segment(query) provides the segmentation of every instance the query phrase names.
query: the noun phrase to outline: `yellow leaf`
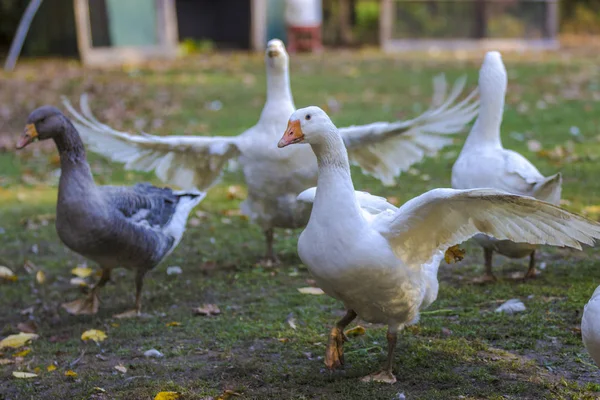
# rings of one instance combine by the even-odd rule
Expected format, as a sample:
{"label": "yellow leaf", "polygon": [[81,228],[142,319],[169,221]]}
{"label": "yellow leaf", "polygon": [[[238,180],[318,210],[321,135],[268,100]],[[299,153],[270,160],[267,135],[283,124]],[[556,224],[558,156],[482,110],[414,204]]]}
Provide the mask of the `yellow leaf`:
{"label": "yellow leaf", "polygon": [[76,267],[71,270],[71,273],[76,276],[81,278],[85,278],[89,277],[92,273],[93,272],[92,268],[86,267]]}
{"label": "yellow leaf", "polygon": [[88,286],[87,282],[82,278],[78,277],[75,277],[71,279],[70,282],[71,285],[84,287]]}
{"label": "yellow leaf", "polygon": [[126,373],[127,372],[127,368],[121,364],[117,365],[114,368],[118,371],[122,373]]}
{"label": "yellow leaf", "polygon": [[594,205],[592,206],[588,206],[583,208],[582,211],[583,214],[591,214],[596,215],[600,214],[600,205]]}
{"label": "yellow leaf", "polygon": [[45,283],[46,281],[46,276],[44,271],[40,270],[36,273],[36,281],[41,285]]}
{"label": "yellow leaf", "polygon": [[346,336],[351,337],[355,337],[364,335],[366,333],[366,329],[362,326],[358,325],[354,327],[350,329],[349,329],[344,332]]}
{"label": "yellow leaf", "polygon": [[100,330],[92,329],[84,332],[81,336],[81,340],[85,341],[90,340],[92,340],[97,343],[104,341],[107,337],[106,333]]}
{"label": "yellow leaf", "polygon": [[37,334],[27,333],[22,332],[17,335],[11,335],[3,339],[0,343],[0,348],[10,347],[13,348],[19,348],[23,346],[30,341],[38,338],[39,336]]}
{"label": "yellow leaf", "polygon": [[57,369],[56,365],[52,364],[48,366],[47,369],[48,372],[52,372],[56,370]]}
{"label": "yellow leaf", "polygon": [[303,294],[320,295],[324,294],[323,290],[319,288],[315,287],[302,287],[304,288],[299,288],[297,289],[299,292]]}
{"label": "yellow leaf", "polygon": [[27,348],[29,349],[25,349],[13,355],[15,357],[24,357],[30,353],[31,351],[31,349]]}
{"label": "yellow leaf", "polygon": [[39,374],[41,372],[41,368],[39,367],[35,367],[33,371],[34,373]]}
{"label": "yellow leaf", "polygon": [[160,392],[155,396],[154,400],[176,400],[180,398],[181,396],[182,395],[178,392]]}
{"label": "yellow leaf", "polygon": [[238,393],[231,390],[225,390],[223,394],[216,399],[219,400],[227,400],[231,398],[232,397],[237,397],[242,395]]}
{"label": "yellow leaf", "polygon": [[446,263],[451,264],[460,261],[464,258],[465,254],[465,252],[462,248],[461,250],[458,245],[456,245],[447,249],[444,256]]}
{"label": "yellow leaf", "polygon": [[37,375],[33,373],[30,373],[18,371],[13,371],[12,374],[15,378],[24,379],[32,378],[37,377]]}
{"label": "yellow leaf", "polygon": [[71,370],[66,370],[68,371],[65,371],[64,375],[68,377],[73,377],[73,378],[77,377],[78,374],[75,372]]}
{"label": "yellow leaf", "polygon": [[9,268],[4,266],[0,266],[0,280],[11,281],[15,281],[18,279],[16,275]]}
{"label": "yellow leaf", "polygon": [[165,325],[168,327],[181,326],[181,323],[180,322],[172,321],[174,322],[170,322]]}

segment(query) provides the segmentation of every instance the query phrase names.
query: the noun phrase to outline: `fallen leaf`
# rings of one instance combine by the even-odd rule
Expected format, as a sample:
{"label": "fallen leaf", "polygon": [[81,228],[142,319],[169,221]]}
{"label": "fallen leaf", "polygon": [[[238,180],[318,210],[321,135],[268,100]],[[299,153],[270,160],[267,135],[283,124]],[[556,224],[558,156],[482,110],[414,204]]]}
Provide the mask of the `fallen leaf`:
{"label": "fallen leaf", "polygon": [[20,323],[17,325],[17,329],[21,332],[28,333],[33,333],[37,332],[38,328],[37,324],[33,321],[26,321],[28,322]]}
{"label": "fallen leaf", "polygon": [[121,364],[117,365],[113,368],[122,373],[126,373],[127,372],[127,368]]}
{"label": "fallen leaf", "polygon": [[16,361],[9,359],[0,359],[0,365],[5,365],[12,364]]}
{"label": "fallen leaf", "polygon": [[80,278],[86,278],[90,276],[93,272],[92,268],[86,267],[82,267],[78,266],[78,267],[72,269],[71,272],[74,276],[75,275]]}
{"label": "fallen leaf", "polygon": [[18,352],[13,355],[15,357],[24,357],[28,355],[31,351],[31,350],[32,349],[28,348],[23,350],[19,352]]}
{"label": "fallen leaf", "polygon": [[29,315],[34,313],[34,306],[30,306],[30,307],[24,309],[20,311],[21,315]]}
{"label": "fallen leaf", "polygon": [[289,342],[289,338],[278,338],[278,341],[282,342],[280,343],[285,343]]}
{"label": "fallen leaf", "polygon": [[106,390],[102,388],[98,387],[94,387],[93,390],[101,393],[106,393]]}
{"label": "fallen leaf", "polygon": [[29,260],[25,260],[23,267],[29,275],[34,273],[37,272],[38,268],[33,262]]}
{"label": "fallen leaf", "polygon": [[64,374],[65,376],[74,378],[78,376],[79,375],[75,372],[71,370],[66,370]]}
{"label": "fallen leaf", "polygon": [[37,280],[38,284],[43,285],[46,281],[46,276],[44,271],[40,270],[36,273],[36,282]]}
{"label": "fallen leaf", "polygon": [[289,313],[286,319],[287,324],[293,329],[295,330],[297,329],[296,320],[293,313]]}
{"label": "fallen leaf", "polygon": [[38,374],[43,370],[39,367],[35,367],[33,370],[34,373]]}
{"label": "fallen leaf", "polygon": [[192,310],[194,314],[199,315],[207,316],[220,314],[221,312],[218,306],[214,304],[203,304],[202,306],[195,308]]}
{"label": "fallen leaf", "polygon": [[217,400],[227,400],[231,398],[232,397],[238,397],[242,395],[238,393],[231,390],[225,390],[223,394],[218,397]]}
{"label": "fallen leaf", "polygon": [[324,294],[324,291],[321,289],[317,287],[305,287],[301,288],[296,289],[301,293],[303,294],[320,295]]}
{"label": "fallen leaf", "polygon": [[71,285],[84,287],[88,286],[88,285],[84,278],[76,277],[75,277],[71,279],[70,282]]}
{"label": "fallen leaf", "polygon": [[518,299],[512,299],[507,301],[500,306],[494,311],[500,313],[512,314],[525,311],[527,309],[526,308],[522,301]]}
{"label": "fallen leaf", "polygon": [[448,264],[452,264],[459,261],[463,260],[464,257],[466,253],[464,249],[460,249],[458,245],[456,245],[447,249],[444,255],[444,259]]}
{"label": "fallen leaf", "polygon": [[160,358],[164,357],[164,354],[159,351],[155,349],[151,349],[144,352],[144,356],[147,357],[151,357]]}
{"label": "fallen leaf", "polygon": [[160,392],[155,396],[154,400],[176,400],[180,398],[181,396],[182,395],[178,392]]}
{"label": "fallen leaf", "polygon": [[355,337],[365,335],[366,331],[366,329],[362,326],[358,325],[354,327],[350,329],[349,329],[344,332],[346,336],[351,337]]}
{"label": "fallen leaf", "polygon": [[47,369],[48,372],[52,372],[56,370],[57,369],[56,365],[52,364],[48,366]]}
{"label": "fallen leaf", "polygon": [[534,152],[538,152],[542,150],[542,145],[539,141],[535,140],[528,140],[527,143],[527,147],[529,151]]}
{"label": "fallen leaf", "polygon": [[81,336],[81,340],[85,341],[90,340],[92,340],[97,343],[104,341],[107,337],[106,333],[100,330],[92,329],[84,332]]}
{"label": "fallen leaf", "polygon": [[181,326],[181,323],[179,322],[173,321],[168,323],[167,322],[166,326],[169,327]]}
{"label": "fallen leaf", "polygon": [[226,194],[228,199],[233,200],[237,199],[240,200],[244,199],[245,197],[244,191],[241,186],[237,185],[232,185],[227,188],[227,194]]}
{"label": "fallen leaf", "polygon": [[4,266],[0,266],[0,280],[9,281],[17,281],[17,277],[9,268]]}
{"label": "fallen leaf", "polygon": [[167,275],[177,275],[182,274],[182,270],[181,267],[177,266],[171,266],[166,269]]}
{"label": "fallen leaf", "polygon": [[600,213],[600,205],[594,205],[592,206],[587,206],[585,207],[581,210],[582,214],[587,215],[599,215]]}
{"label": "fallen leaf", "polygon": [[37,374],[24,372],[18,371],[13,371],[12,374],[15,378],[23,379],[27,379],[37,377]]}
{"label": "fallen leaf", "polygon": [[23,346],[29,342],[38,338],[39,337],[37,334],[29,333],[24,333],[22,332],[16,335],[11,335],[3,339],[0,343],[0,348],[8,347],[15,348],[19,348]]}

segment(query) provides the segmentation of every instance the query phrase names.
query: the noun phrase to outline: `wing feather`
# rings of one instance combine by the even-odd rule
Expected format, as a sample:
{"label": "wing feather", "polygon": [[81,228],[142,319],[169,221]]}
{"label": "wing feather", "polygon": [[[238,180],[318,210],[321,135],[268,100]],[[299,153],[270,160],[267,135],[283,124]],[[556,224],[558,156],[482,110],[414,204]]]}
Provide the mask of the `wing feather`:
{"label": "wing feather", "polygon": [[217,181],[229,160],[236,157],[240,152],[237,143],[237,137],[157,136],[146,134],[134,135],[116,130],[98,121],[91,111],[86,94],[82,94],[80,101],[81,113],[75,109],[67,99],[63,98],[64,105],[74,118],[73,123],[90,150],[106,157],[113,161],[123,163],[126,169],[148,172],[153,171],[161,181],[187,189],[193,188],[206,189]]}
{"label": "wing feather", "polygon": [[501,240],[509,240],[519,243],[541,244],[570,247],[580,249],[582,244],[593,245],[596,239],[600,238],[600,224],[562,209],[554,205],[533,198],[510,194],[492,189],[457,190],[451,189],[434,189],[406,203],[395,212],[386,211],[380,214],[373,220],[373,227],[388,239],[398,257],[409,265],[421,265],[426,263],[438,252],[465,241],[478,233],[482,233]]}

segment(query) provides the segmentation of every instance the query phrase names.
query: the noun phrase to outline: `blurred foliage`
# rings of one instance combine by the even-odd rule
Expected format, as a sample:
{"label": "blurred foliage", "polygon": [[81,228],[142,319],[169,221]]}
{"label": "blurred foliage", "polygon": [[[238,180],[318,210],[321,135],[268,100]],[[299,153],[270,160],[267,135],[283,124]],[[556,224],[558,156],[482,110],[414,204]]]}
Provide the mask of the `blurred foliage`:
{"label": "blurred foliage", "polygon": [[181,55],[200,54],[210,53],[215,50],[216,46],[214,42],[208,39],[204,39],[198,40],[190,38],[186,38],[180,42],[179,47],[179,51]]}
{"label": "blurred foliage", "polygon": [[577,1],[565,1],[561,2],[563,19],[561,25],[561,31],[565,33],[578,34],[600,34],[600,4],[598,1],[582,0]]}

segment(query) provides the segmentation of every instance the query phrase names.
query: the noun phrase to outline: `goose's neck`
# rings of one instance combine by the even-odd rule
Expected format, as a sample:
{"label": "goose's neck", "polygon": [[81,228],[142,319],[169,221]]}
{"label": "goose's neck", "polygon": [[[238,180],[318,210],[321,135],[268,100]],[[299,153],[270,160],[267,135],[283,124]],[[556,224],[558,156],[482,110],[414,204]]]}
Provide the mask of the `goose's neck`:
{"label": "goose's neck", "polygon": [[273,69],[267,72],[267,97],[265,107],[266,110],[269,104],[289,104],[293,106],[293,100],[290,85],[288,68],[287,67],[282,70],[277,70]]}
{"label": "goose's neck", "polygon": [[318,171],[317,192],[314,203],[313,212],[318,213],[324,213],[332,218],[336,215],[343,215],[345,219],[357,219],[362,220],[362,215],[356,198],[350,171],[350,166],[347,152],[341,137],[337,134],[328,136],[323,142],[317,144],[313,144],[312,148],[317,158],[318,164]]}
{"label": "goose's neck", "polygon": [[482,90],[480,95],[481,103],[478,117],[474,124],[465,144],[465,148],[472,147],[491,147],[502,148],[500,132],[504,108],[504,101],[505,91],[499,90]]}
{"label": "goose's neck", "polygon": [[57,135],[53,138],[59,153],[61,168],[61,175],[59,185],[59,197],[63,195],[67,195],[70,190],[76,187],[87,188],[95,186],[90,168],[87,162],[86,155],[83,143],[78,133],[75,128],[69,120],[65,118],[64,125],[65,128],[61,134]]}

